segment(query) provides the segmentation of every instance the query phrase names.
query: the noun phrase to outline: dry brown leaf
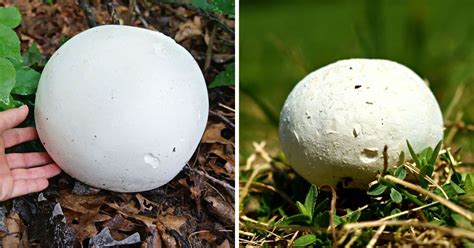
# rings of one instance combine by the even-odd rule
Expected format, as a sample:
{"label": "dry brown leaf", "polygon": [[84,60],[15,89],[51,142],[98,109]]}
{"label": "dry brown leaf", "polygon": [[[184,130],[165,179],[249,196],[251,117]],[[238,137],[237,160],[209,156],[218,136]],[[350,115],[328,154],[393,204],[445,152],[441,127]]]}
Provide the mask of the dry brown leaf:
{"label": "dry brown leaf", "polygon": [[106,196],[88,195],[77,195],[67,191],[60,191],[60,197],[59,201],[62,208],[66,208],[79,213],[86,214],[93,214],[97,213],[101,205],[105,203]]}
{"label": "dry brown leaf", "polygon": [[178,245],[175,239],[170,235],[166,233],[166,228],[162,223],[158,222],[157,223],[156,227],[160,235],[165,247],[178,247]]}
{"label": "dry brown leaf", "polygon": [[234,210],[233,206],[226,201],[219,197],[212,196],[208,196],[204,198],[209,204],[209,210],[217,216],[223,223],[228,224],[233,224],[234,222]]}
{"label": "dry brown leaf", "polygon": [[135,206],[135,202],[134,201],[131,201],[127,202],[120,202],[120,204],[116,203],[117,202],[109,203],[105,203],[112,208],[116,209],[117,211],[126,217],[130,216],[131,215],[136,215],[141,211]]}
{"label": "dry brown leaf", "polygon": [[126,232],[133,231],[135,227],[135,224],[132,222],[124,218],[123,217],[122,215],[118,214],[111,219],[104,223],[104,227],[108,227],[111,230],[118,230]]}
{"label": "dry brown leaf", "polygon": [[202,18],[198,16],[194,16],[194,20],[189,20],[183,23],[178,26],[178,31],[175,36],[175,41],[180,42],[189,38],[202,35]]}
{"label": "dry brown leaf", "polygon": [[109,215],[94,213],[90,214],[82,214],[78,212],[68,211],[70,210],[64,210],[64,214],[66,218],[68,226],[72,227],[75,231],[76,239],[82,241],[95,235],[99,232],[96,227],[96,223],[106,221],[111,219],[113,217],[107,216]]}
{"label": "dry brown leaf", "polygon": [[210,231],[200,231],[199,233],[199,237],[201,240],[205,240],[212,244],[213,243],[215,242],[217,238],[215,234]]}
{"label": "dry brown leaf", "polygon": [[164,216],[157,216],[157,220],[163,224],[166,228],[175,229],[173,230],[179,231],[180,227],[186,223],[187,219],[186,217],[182,216],[171,215],[168,215]]}
{"label": "dry brown leaf", "polygon": [[226,128],[226,125],[222,122],[218,123],[213,123],[207,126],[207,127],[202,139],[202,143],[217,143],[235,145],[231,141],[224,138],[221,135],[222,130]]}
{"label": "dry brown leaf", "polygon": [[225,151],[225,146],[221,144],[217,143],[214,143],[209,149],[209,153],[212,153],[220,157],[230,163],[234,165],[235,164],[234,155],[233,153],[229,153]]}
{"label": "dry brown leaf", "polygon": [[6,220],[6,226],[8,230],[8,234],[2,239],[2,247],[19,247],[21,238],[22,230],[22,222],[18,214],[14,212],[11,212],[7,215]]}
{"label": "dry brown leaf", "polygon": [[144,212],[145,210],[150,211],[153,209],[153,205],[155,204],[155,205],[157,204],[153,203],[149,200],[139,193],[138,192],[135,196],[137,199],[139,203],[140,207],[140,212]]}
{"label": "dry brown leaf", "polygon": [[154,225],[150,231],[151,235],[148,237],[147,236],[146,243],[141,247],[152,248],[160,248],[164,245],[162,245],[162,241],[157,229]]}
{"label": "dry brown leaf", "polygon": [[155,225],[156,219],[154,218],[149,217],[141,215],[132,215],[134,216],[130,216],[130,217],[139,221],[143,223],[150,231]]}

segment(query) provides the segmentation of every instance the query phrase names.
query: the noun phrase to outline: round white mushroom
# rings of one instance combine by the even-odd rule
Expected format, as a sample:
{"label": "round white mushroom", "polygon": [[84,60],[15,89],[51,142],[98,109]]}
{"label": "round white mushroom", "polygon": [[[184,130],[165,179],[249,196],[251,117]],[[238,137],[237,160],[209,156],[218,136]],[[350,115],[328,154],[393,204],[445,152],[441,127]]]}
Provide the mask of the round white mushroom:
{"label": "round white mushroom", "polygon": [[127,26],[107,25],[90,29],[75,36],[58,49],[49,60],[42,73],[36,97],[35,117],[39,136],[44,146],[53,159],[66,173],[87,184],[100,188],[122,192],[132,192],[149,190],[165,184],[178,174],[191,157],[199,143],[206,126],[208,114],[208,101],[207,88],[200,68],[189,52],[170,38],[159,32]]}
{"label": "round white mushroom", "polygon": [[300,81],[288,96],[280,115],[280,139],[282,148],[293,168],[303,177],[310,182],[317,185],[327,184],[353,188],[367,188],[367,184],[374,179],[377,172],[383,170],[383,155],[384,145],[388,146],[388,164],[393,166],[409,157],[406,141],[407,139],[417,153],[427,147],[434,147],[443,138],[443,122],[440,108],[434,96],[424,81],[407,67],[391,61],[374,59],[350,59],[336,62],[313,72]]}

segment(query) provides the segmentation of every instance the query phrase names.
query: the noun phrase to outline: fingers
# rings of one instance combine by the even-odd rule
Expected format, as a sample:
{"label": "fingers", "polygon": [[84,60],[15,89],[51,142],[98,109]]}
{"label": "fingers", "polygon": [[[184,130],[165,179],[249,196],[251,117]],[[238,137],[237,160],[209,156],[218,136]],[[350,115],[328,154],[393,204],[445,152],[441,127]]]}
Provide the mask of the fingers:
{"label": "fingers", "polygon": [[0,113],[0,131],[2,132],[8,129],[13,128],[17,126],[26,119],[26,118],[28,114],[28,106],[24,105],[20,107],[15,109],[11,109],[1,112]]}
{"label": "fingers", "polygon": [[59,167],[55,164],[50,164],[44,166],[25,169],[15,169],[11,171],[11,174],[14,180],[33,179],[45,178],[50,178],[60,174],[61,171]]}
{"label": "fingers", "polygon": [[15,128],[7,130],[2,134],[5,148],[8,148],[16,145],[21,143],[37,139],[38,135],[36,129],[32,127],[28,127],[24,128]]}
{"label": "fingers", "polygon": [[41,191],[47,188],[48,186],[48,180],[45,178],[38,178],[34,179],[25,179],[15,180],[14,182],[13,189],[9,198],[13,198],[24,195],[32,193]]}
{"label": "fingers", "polygon": [[47,164],[52,163],[53,161],[49,155],[45,152],[35,152],[31,153],[13,153],[7,154],[5,155],[7,160],[8,165],[10,169],[24,168],[28,168]]}

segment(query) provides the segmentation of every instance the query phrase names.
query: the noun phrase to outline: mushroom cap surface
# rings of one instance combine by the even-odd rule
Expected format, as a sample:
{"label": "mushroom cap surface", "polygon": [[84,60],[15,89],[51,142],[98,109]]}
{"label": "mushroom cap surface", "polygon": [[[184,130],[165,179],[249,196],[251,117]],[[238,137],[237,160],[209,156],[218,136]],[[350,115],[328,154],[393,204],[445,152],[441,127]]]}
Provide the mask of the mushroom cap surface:
{"label": "mushroom cap surface", "polygon": [[35,111],[36,126],[42,143],[55,162],[68,174],[82,182],[98,188],[122,192],[133,192],[149,190],[165,184],[178,174],[191,157],[199,143],[206,126],[209,107],[207,89],[203,75],[198,65],[189,52],[170,38],[159,32],[129,26],[105,25],[86,30],[70,39],[56,51],[47,63],[41,76],[36,96]]}
{"label": "mushroom cap surface", "polygon": [[406,143],[407,139],[417,153],[428,146],[434,148],[443,137],[443,121],[440,108],[434,96],[424,81],[409,68],[392,61],[376,59],[350,59],[339,61],[319,69],[309,74],[296,85],[287,98],[280,116],[279,136],[282,148],[292,167],[303,177],[310,182],[317,185],[327,184],[353,188],[367,188],[369,182],[373,181],[377,172],[383,170],[383,155],[384,145],[388,146],[388,164],[393,167],[410,157]]}

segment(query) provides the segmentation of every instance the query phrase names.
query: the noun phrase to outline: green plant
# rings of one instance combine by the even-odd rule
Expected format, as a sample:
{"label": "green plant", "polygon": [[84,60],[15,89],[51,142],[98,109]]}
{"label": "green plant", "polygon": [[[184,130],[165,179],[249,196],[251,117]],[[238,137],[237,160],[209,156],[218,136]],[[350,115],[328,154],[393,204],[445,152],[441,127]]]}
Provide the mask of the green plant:
{"label": "green plant", "polygon": [[[253,239],[263,243],[311,247],[331,247],[336,241],[339,246],[360,247],[366,246],[370,242],[377,242],[377,230],[384,230],[385,236],[394,239],[381,241],[377,245],[391,244],[397,246],[407,241],[400,237],[407,235],[414,236],[436,235],[434,242],[450,242],[451,244],[468,246],[474,243],[474,224],[474,174],[461,174],[456,171],[460,158],[452,154],[449,147],[441,149],[442,143],[438,143],[435,148],[426,148],[417,155],[409,142],[406,142],[414,162],[406,161],[397,167],[381,172],[374,183],[366,192],[340,189],[332,194],[319,189],[314,185],[300,184],[302,178],[291,176],[292,171],[287,167],[284,160],[272,158],[272,163],[283,163],[283,167],[272,166],[276,169],[269,175],[264,173],[253,177],[260,189],[262,184],[273,185],[270,189],[291,204],[282,204],[280,200],[272,200],[271,194],[251,193],[244,198],[243,212],[244,216],[242,229],[251,233],[254,226],[268,232],[257,231]],[[251,199],[261,199],[265,206],[261,211],[252,213],[250,206],[256,203]],[[270,233],[278,235],[280,241],[272,241],[261,237]],[[305,198],[296,194],[309,186]],[[247,185],[251,179],[244,170],[243,177]],[[451,237],[451,232],[463,234],[455,238]],[[334,206],[331,202],[335,197],[338,201]],[[334,216],[332,228],[330,222],[330,216]],[[255,221],[248,217],[252,215],[256,217]],[[256,167],[265,172],[265,167]],[[351,201],[357,198],[357,203]]]}
{"label": "green plant", "polygon": [[235,83],[235,63],[232,63],[227,65],[226,69],[218,74],[213,81],[209,84],[208,88],[214,88],[223,86],[234,85]]}
{"label": "green plant", "polygon": [[16,7],[1,7],[0,10],[0,111],[20,106],[31,102],[27,97],[35,94],[40,77],[40,73],[31,67],[39,67],[45,64],[36,44],[33,44],[22,56],[20,52],[20,40],[13,29],[17,27],[21,24],[21,15]]}

